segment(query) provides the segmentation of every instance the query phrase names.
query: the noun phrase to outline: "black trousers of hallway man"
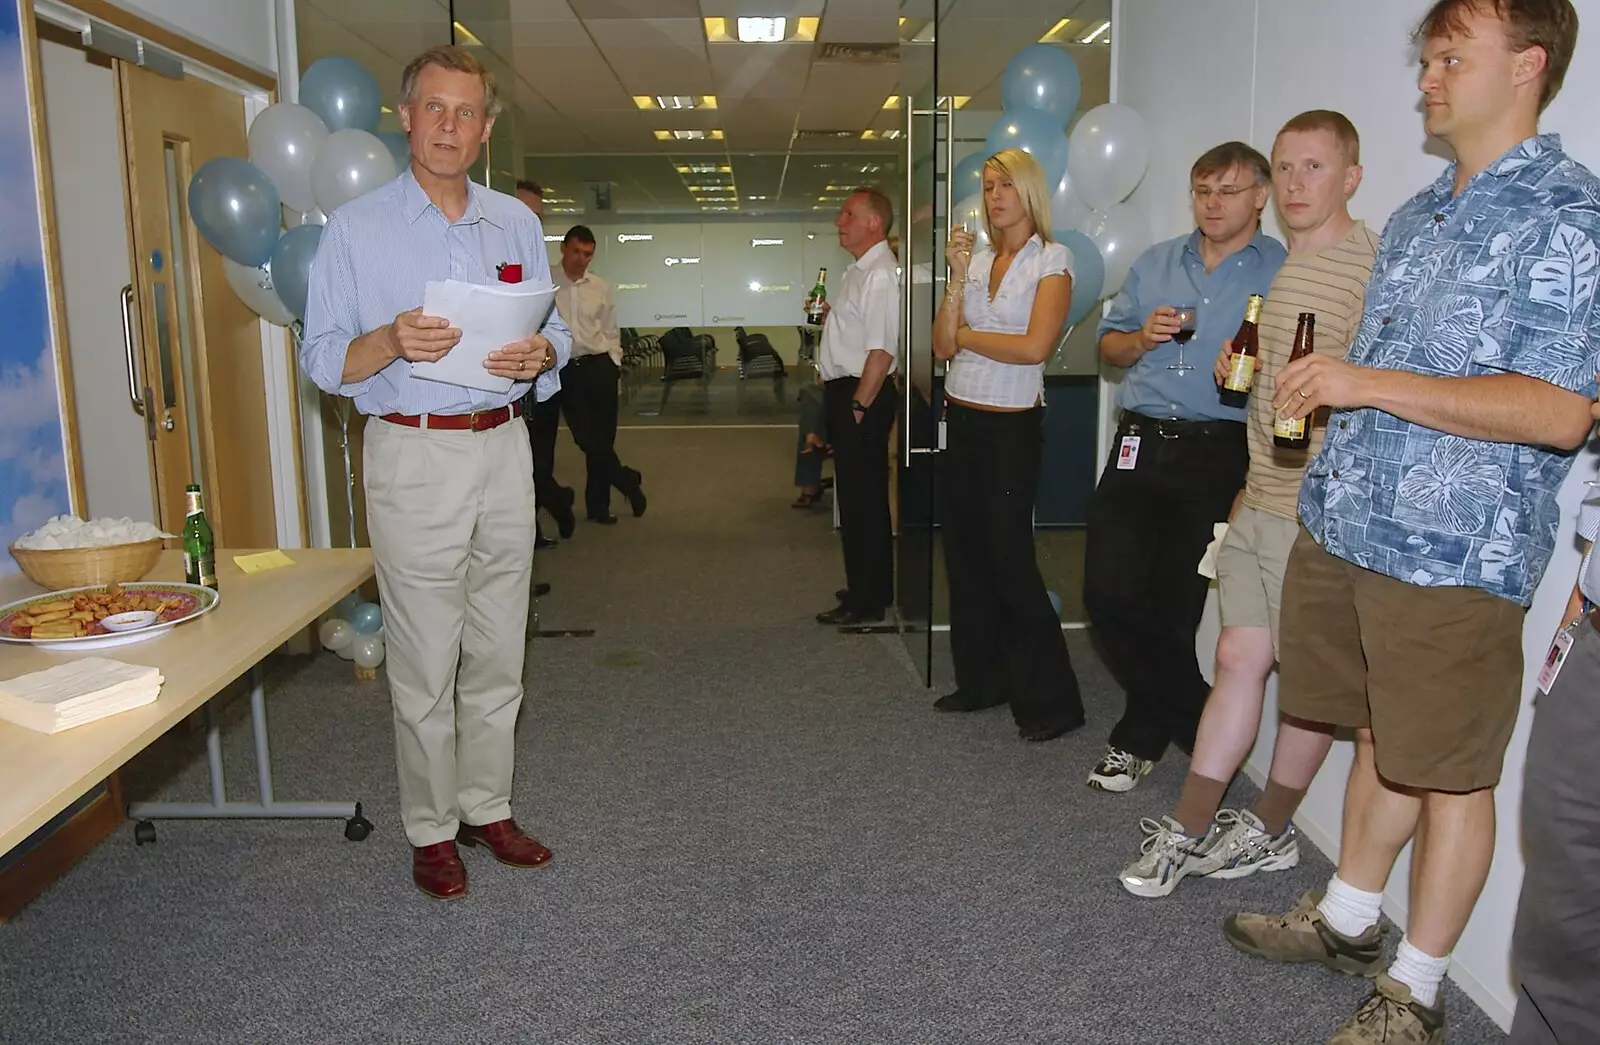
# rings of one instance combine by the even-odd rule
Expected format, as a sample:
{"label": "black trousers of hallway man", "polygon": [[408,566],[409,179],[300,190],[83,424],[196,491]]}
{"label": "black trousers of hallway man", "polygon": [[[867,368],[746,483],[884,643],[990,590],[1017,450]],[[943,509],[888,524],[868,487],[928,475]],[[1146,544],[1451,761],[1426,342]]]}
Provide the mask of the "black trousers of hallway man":
{"label": "black trousers of hallway man", "polygon": [[609,355],[595,354],[573,358],[561,372],[562,385],[561,402],[566,421],[573,438],[586,457],[587,477],[585,492],[586,513],[592,519],[610,514],[610,492],[614,488],[630,498],[638,492],[642,478],[640,473],[623,465],[615,450],[619,411],[618,387],[620,371]]}
{"label": "black trousers of hallway man", "polygon": [[534,470],[536,504],[559,519],[558,505],[570,510],[575,493],[569,488],[560,485],[555,478],[553,469],[557,434],[564,395],[560,392],[546,400],[534,403],[525,416],[529,427]]}
{"label": "black trousers of hallway man", "polygon": [[[1194,641],[1210,582],[1196,572],[1217,522],[1225,522],[1249,464],[1245,426],[1242,422],[1163,422],[1125,411],[1089,512],[1085,568],[1084,603],[1108,662],[1126,691],[1126,711],[1110,734],[1109,745],[1148,760],[1159,760],[1170,743],[1191,751],[1209,688],[1198,667]],[[1141,438],[1135,467],[1129,471],[1116,468],[1122,438],[1132,435]]]}
{"label": "black trousers of hallway man", "polygon": [[823,388],[826,423],[835,457],[835,495],[838,500],[849,609],[872,615],[887,609],[894,602],[892,534],[889,510],[888,485],[889,435],[897,414],[894,382],[887,379],[858,424],[852,406],[860,380],[852,377],[828,381]]}
{"label": "black trousers of hallway man", "polygon": [[1025,730],[1062,726],[1070,729],[1084,722],[1084,708],[1057,612],[1053,608],[1035,556],[1033,516],[1043,449],[1043,407],[1016,413],[982,411],[952,403],[946,408],[947,445],[939,460],[943,543],[950,588],[951,642],[957,686],[962,696],[983,703],[1009,702],[1016,725]]}

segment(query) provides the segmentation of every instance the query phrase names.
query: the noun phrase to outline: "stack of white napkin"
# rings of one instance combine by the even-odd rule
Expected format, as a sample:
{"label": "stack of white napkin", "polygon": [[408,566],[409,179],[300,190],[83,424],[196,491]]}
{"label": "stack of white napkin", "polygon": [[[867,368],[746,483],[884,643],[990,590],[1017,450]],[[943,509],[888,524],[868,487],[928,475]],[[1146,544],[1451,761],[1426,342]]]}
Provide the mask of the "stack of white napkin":
{"label": "stack of white napkin", "polygon": [[91,657],[64,663],[48,669],[0,682],[0,718],[39,732],[54,733],[154,702],[158,697],[164,679],[157,668],[137,665],[109,659]]}

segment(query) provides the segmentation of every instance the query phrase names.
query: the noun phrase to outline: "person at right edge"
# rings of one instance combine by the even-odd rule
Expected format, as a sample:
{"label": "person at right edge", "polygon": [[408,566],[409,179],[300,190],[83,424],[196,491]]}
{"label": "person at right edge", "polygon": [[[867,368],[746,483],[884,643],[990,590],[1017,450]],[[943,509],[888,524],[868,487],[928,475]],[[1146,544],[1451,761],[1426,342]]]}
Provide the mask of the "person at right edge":
{"label": "person at right edge", "polygon": [[[1600,569],[1592,546],[1600,536],[1600,493],[1592,491],[1579,510],[1577,533],[1587,546],[1558,636],[1550,648],[1556,662],[1541,675],[1526,755],[1521,837],[1526,864],[1513,938],[1512,966],[1521,986],[1510,1038],[1513,1045],[1555,1045],[1572,1042],[1600,1042],[1600,1006],[1595,1003],[1595,990],[1600,981],[1600,907],[1594,895],[1600,880],[1600,777],[1593,760],[1600,747],[1600,608]],[[1600,420],[1600,403],[1590,410]]]}
{"label": "person at right edge", "polygon": [[886,240],[894,219],[892,205],[882,191],[861,187],[846,198],[835,221],[840,246],[857,259],[843,273],[823,327],[818,361],[823,383],[825,422],[835,454],[836,487],[847,586],[839,592],[839,605],[815,618],[820,624],[844,626],[880,622],[893,601],[892,535],[888,499],[890,431],[898,414],[894,381],[899,334],[897,262]]}
{"label": "person at right edge", "polygon": [[1026,152],[1010,148],[990,156],[982,170],[985,227],[992,246],[974,252],[974,231],[953,231],[947,253],[950,269],[948,290],[933,327],[934,358],[950,361],[945,387],[948,438],[942,466],[944,549],[950,585],[951,646],[958,689],[935,702],[938,711],[974,711],[1008,702],[1021,738],[1033,742],[1050,741],[1085,723],[1080,692],[1061,627],[1036,562],[1032,521],[1043,447],[1043,371],[1063,328],[1072,294],[1072,255],[1066,246],[1050,238],[1049,197],[1040,165]]}
{"label": "person at right edge", "polygon": [[[1363,321],[1347,362],[1321,353],[1291,363],[1279,375],[1274,407],[1291,419],[1332,407],[1323,449],[1307,468],[1299,503],[1302,529],[1291,552],[1283,587],[1280,708],[1287,716],[1356,730],[1355,759],[1347,786],[1337,873],[1285,914],[1239,914],[1225,920],[1225,937],[1240,950],[1276,961],[1321,963],[1343,973],[1376,977],[1375,989],[1329,1041],[1331,1045],[1440,1045],[1445,1039],[1441,982],[1487,877],[1496,845],[1494,791],[1522,700],[1524,614],[1553,550],[1559,519],[1557,491],[1591,428],[1600,322],[1595,279],[1582,277],[1575,259],[1594,258],[1600,238],[1600,180],[1564,153],[1558,136],[1538,134],[1538,116],[1559,89],[1575,48],[1578,16],[1568,0],[1439,0],[1417,28],[1426,131],[1451,147],[1456,161],[1390,217],[1369,285]],[[1394,961],[1385,968],[1379,917],[1383,891],[1402,847],[1413,838],[1408,923]]]}
{"label": "person at right edge", "polygon": [[[1116,793],[1131,790],[1173,743],[1190,750],[1209,689],[1197,663],[1195,637],[1210,583],[1195,570],[1213,536],[1214,525],[1225,520],[1244,481],[1248,458],[1244,407],[1223,405],[1209,367],[1223,342],[1240,328],[1250,295],[1265,296],[1287,253],[1281,243],[1260,231],[1260,217],[1269,197],[1271,173],[1266,158],[1245,143],[1229,142],[1208,151],[1193,164],[1190,177],[1196,232],[1155,245],[1137,259],[1099,328],[1099,356],[1109,365],[1126,368],[1116,399],[1121,413],[1111,452],[1088,512],[1084,604],[1109,666],[1126,691],[1126,711],[1110,733],[1109,749],[1087,778],[1089,786]],[[1197,326],[1187,347],[1173,344],[1180,329],[1173,306],[1195,307]]]}
{"label": "person at right edge", "polygon": [[[1271,155],[1275,201],[1290,253],[1267,294],[1259,326],[1260,360],[1250,394],[1248,433],[1250,461],[1244,488],[1216,557],[1221,629],[1216,648],[1214,684],[1202,716],[1188,775],[1172,815],[1140,821],[1146,837],[1139,856],[1118,879],[1131,894],[1148,897],[1169,895],[1185,876],[1241,878],[1262,870],[1287,870],[1299,863],[1298,837],[1290,819],[1331,746],[1332,731],[1285,719],[1278,726],[1267,787],[1254,809],[1218,809],[1230,782],[1256,742],[1268,678],[1281,643],[1280,612],[1284,571],[1298,531],[1297,504],[1303,470],[1322,441],[1324,426],[1311,420],[1309,448],[1276,447],[1273,399],[1276,377],[1290,359],[1301,314],[1314,315],[1316,351],[1344,358],[1361,322],[1365,292],[1378,244],[1377,235],[1349,214],[1348,203],[1362,180],[1357,130],[1344,115],[1317,109],[1290,119],[1277,134]],[[1214,375],[1220,387],[1228,374],[1231,341],[1217,357]]]}

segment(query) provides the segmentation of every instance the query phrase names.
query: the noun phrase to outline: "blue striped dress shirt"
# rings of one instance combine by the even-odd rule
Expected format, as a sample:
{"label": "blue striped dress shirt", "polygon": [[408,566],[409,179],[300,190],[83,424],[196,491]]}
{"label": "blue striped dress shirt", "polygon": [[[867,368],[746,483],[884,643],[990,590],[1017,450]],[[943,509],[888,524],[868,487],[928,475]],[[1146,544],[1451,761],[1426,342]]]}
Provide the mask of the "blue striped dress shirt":
{"label": "blue striped dress shirt", "polygon": [[521,264],[524,280],[550,281],[540,219],[517,198],[469,182],[469,201],[463,216],[451,223],[430,200],[408,168],[392,182],[338,208],[329,219],[311,269],[300,362],[303,370],[324,392],[350,397],[362,414],[458,414],[497,408],[518,400],[534,388],[540,402],[560,390],[559,369],[571,359],[572,334],[554,309],[541,331],[555,349],[558,363],[533,382],[515,382],[507,393],[493,393],[413,378],[407,361],[399,358],[362,382],[341,382],[348,346],[353,339],[392,322],[399,313],[421,306],[427,281],[452,279],[479,284],[496,283],[499,264]]}

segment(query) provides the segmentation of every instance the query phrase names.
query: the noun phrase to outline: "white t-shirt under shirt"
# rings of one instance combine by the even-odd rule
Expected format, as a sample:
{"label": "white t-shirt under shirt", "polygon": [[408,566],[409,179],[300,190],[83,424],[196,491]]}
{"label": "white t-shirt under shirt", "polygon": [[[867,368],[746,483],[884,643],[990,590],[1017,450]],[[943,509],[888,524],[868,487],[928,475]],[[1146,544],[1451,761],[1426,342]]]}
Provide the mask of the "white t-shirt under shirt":
{"label": "white t-shirt under shirt", "polygon": [[[971,330],[1012,335],[1026,335],[1039,282],[1048,276],[1073,273],[1073,259],[1069,248],[1058,242],[1045,243],[1037,233],[1028,240],[1012,261],[992,301],[989,295],[989,280],[995,258],[992,248],[985,248],[972,254],[963,302],[965,323]],[[1015,364],[1000,362],[968,350],[962,350],[949,362],[944,391],[951,397],[965,402],[996,407],[1025,409],[1037,405],[1042,395],[1044,364]]]}
{"label": "white t-shirt under shirt", "polygon": [[[897,356],[899,337],[899,291],[896,259],[884,240],[864,252],[842,275],[823,329],[817,364],[824,381],[861,376],[869,351],[878,350],[888,352],[892,360]],[[897,364],[891,361],[890,372],[894,372]]]}

